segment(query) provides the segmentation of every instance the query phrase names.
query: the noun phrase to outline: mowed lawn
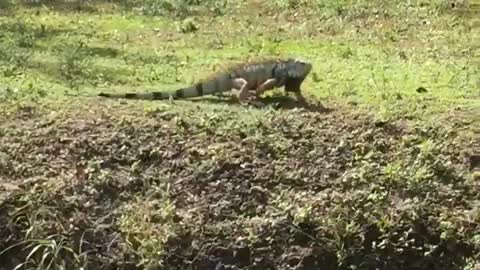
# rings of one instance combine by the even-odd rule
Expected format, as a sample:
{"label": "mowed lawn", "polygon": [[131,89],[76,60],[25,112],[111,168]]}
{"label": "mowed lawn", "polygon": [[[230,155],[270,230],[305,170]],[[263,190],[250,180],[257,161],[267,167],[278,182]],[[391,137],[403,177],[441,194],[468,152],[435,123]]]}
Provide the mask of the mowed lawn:
{"label": "mowed lawn", "polygon": [[[296,1],[286,0],[206,1],[200,5],[187,1],[148,0],[143,3],[120,1],[13,3],[0,5],[0,193],[0,221],[9,225],[0,230],[0,263],[12,267],[24,264],[29,269],[60,269],[61,265],[91,269],[111,269],[114,265],[127,269],[217,269],[476,269],[480,262],[480,186],[475,171],[480,146],[475,138],[480,126],[479,66],[475,61],[474,17],[464,1],[340,1],[326,0]],[[111,100],[95,97],[99,92],[166,91],[189,85],[228,66],[263,57],[299,57],[313,63],[313,71],[301,87],[311,103],[321,103],[329,112],[282,109],[268,104],[263,108],[242,107],[211,96],[192,101],[153,101]],[[282,88],[265,95],[282,96]]]}
{"label": "mowed lawn", "polygon": [[[225,7],[223,15],[201,15],[182,17],[142,16],[137,13],[120,11],[109,5],[94,6],[96,11],[75,12],[43,7],[5,11],[6,16],[1,18],[2,32],[1,60],[2,64],[1,84],[22,96],[28,95],[95,94],[101,91],[136,91],[169,90],[190,84],[218,70],[223,66],[258,57],[303,57],[314,64],[313,74],[305,83],[305,91],[325,100],[339,100],[361,105],[373,105],[379,114],[421,115],[426,110],[418,107],[428,104],[427,110],[442,111],[446,108],[477,106],[479,95],[476,80],[477,68],[473,63],[474,50],[472,33],[472,24],[462,6],[452,10],[437,3],[410,6],[400,3],[380,4],[359,2],[358,6],[345,4],[331,7],[327,4],[319,11],[299,7],[297,11],[272,7],[266,3],[237,4]],[[417,93],[418,88],[427,89],[427,93]]]}

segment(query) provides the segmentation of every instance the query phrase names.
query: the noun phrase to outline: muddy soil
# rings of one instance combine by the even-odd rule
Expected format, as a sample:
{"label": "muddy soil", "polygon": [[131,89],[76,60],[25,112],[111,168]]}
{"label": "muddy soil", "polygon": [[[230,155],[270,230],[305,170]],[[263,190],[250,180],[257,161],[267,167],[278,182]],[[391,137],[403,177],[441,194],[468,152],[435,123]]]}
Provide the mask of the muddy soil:
{"label": "muddy soil", "polygon": [[33,247],[21,242],[26,238],[62,240],[77,253],[88,252],[78,263],[65,250],[60,253],[71,270],[84,263],[87,269],[418,269],[459,269],[479,259],[480,247],[473,237],[480,231],[478,207],[480,200],[479,184],[470,177],[464,151],[467,145],[454,130],[440,127],[414,127],[401,123],[377,122],[365,115],[341,110],[324,113],[301,110],[281,110],[250,114],[241,109],[205,109],[200,105],[182,109],[172,107],[149,111],[134,106],[97,104],[91,107],[73,106],[70,110],[44,115],[33,112],[27,117],[3,123],[0,128],[0,221],[0,251],[11,247],[0,255],[0,264],[6,269],[23,262]]}

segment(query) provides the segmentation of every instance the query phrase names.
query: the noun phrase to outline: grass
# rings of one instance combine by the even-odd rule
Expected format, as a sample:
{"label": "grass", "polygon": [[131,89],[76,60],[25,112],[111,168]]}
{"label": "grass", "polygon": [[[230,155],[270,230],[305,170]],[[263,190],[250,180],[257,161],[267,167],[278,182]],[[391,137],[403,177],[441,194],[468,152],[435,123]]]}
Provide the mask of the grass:
{"label": "grass", "polygon": [[[116,266],[132,269],[212,269],[221,264],[237,269],[376,269],[476,269],[480,263],[480,228],[478,178],[468,164],[478,152],[480,97],[472,7],[461,1],[253,1],[206,1],[200,5],[194,1],[151,0],[147,1],[24,2],[4,0],[0,20],[0,184],[0,218],[5,227],[0,230],[0,265],[30,269],[103,269]],[[98,92],[171,90],[192,83],[232,63],[263,56],[298,56],[313,62],[314,69],[302,87],[312,103],[321,102],[330,112],[287,109],[280,89],[265,99],[278,105],[264,108],[246,108],[211,97],[190,101],[161,102],[104,100],[94,97]]]}

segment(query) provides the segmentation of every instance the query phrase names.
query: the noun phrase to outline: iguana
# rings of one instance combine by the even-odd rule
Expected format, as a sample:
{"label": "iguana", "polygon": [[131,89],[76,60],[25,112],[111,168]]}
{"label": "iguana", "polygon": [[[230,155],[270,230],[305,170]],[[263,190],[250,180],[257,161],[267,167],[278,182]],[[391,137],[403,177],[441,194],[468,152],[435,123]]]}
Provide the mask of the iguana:
{"label": "iguana", "polygon": [[312,64],[302,60],[290,58],[286,60],[266,60],[253,63],[248,63],[231,68],[223,72],[220,72],[211,78],[199,82],[190,87],[182,88],[169,92],[120,93],[99,93],[97,96],[113,98],[140,99],[160,100],[163,99],[179,99],[195,97],[229,91],[233,89],[239,90],[237,96],[239,102],[244,103],[250,95],[250,91],[254,90],[256,98],[266,91],[284,86],[285,91],[294,93],[298,101],[304,102],[305,100],[301,92],[300,87],[303,82],[312,69]]}

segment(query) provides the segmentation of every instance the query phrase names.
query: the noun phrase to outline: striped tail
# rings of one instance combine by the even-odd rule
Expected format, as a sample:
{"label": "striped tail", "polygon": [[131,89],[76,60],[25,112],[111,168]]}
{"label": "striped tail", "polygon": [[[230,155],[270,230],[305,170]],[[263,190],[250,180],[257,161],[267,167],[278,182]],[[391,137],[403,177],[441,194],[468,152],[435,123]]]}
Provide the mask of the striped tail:
{"label": "striped tail", "polygon": [[208,81],[200,82],[192,86],[185,88],[181,88],[173,91],[167,92],[157,92],[135,93],[99,93],[98,96],[110,98],[140,99],[151,100],[161,100],[168,99],[171,97],[174,99],[181,99],[194,97],[198,97],[202,96],[231,90],[233,87],[233,83],[231,78],[229,74],[223,74],[213,79]]}

